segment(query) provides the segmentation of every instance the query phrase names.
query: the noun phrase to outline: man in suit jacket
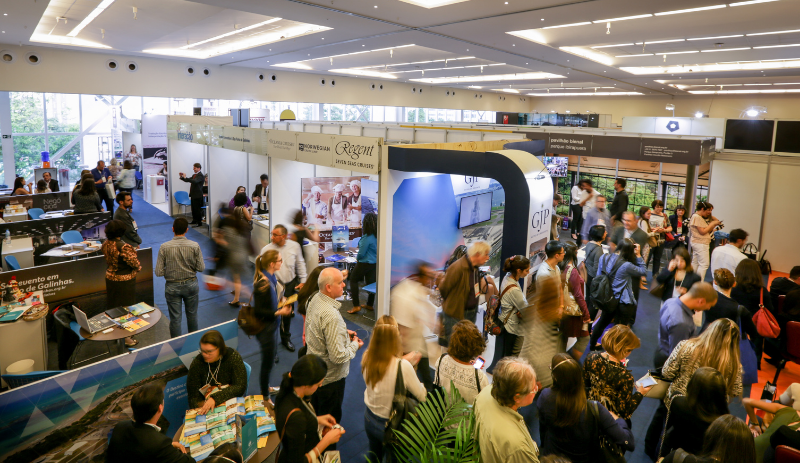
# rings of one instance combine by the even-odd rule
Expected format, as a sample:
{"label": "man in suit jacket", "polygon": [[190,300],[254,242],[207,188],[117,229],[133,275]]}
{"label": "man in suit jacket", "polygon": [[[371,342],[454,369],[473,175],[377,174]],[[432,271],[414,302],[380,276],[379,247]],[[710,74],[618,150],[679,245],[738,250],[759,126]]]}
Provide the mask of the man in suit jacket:
{"label": "man in suit jacket", "polygon": [[114,214],[114,220],[119,220],[126,224],[126,231],[122,238],[125,243],[129,244],[135,248],[137,248],[141,245],[142,241],[141,237],[138,234],[138,226],[128,210],[132,207],[133,201],[131,193],[127,191],[122,191],[116,195],[116,201],[119,205]]}
{"label": "man in suit jacket", "polygon": [[179,175],[182,181],[190,183],[190,189],[189,196],[191,200],[191,207],[193,220],[192,225],[197,228],[203,224],[202,207],[204,202],[203,187],[205,181],[205,177],[201,172],[201,164],[196,162],[193,166],[194,173],[191,177],[187,177],[182,171]]}
{"label": "man in suit jacket", "polygon": [[185,448],[178,442],[173,443],[171,438],[161,433],[161,429],[156,424],[164,409],[164,397],[163,384],[155,383],[147,383],[135,391],[131,400],[134,420],[121,422],[115,426],[107,450],[106,463],[135,463],[148,462],[171,463],[195,463],[194,458],[187,454]]}
{"label": "man in suit jacket", "polygon": [[52,192],[58,192],[60,191],[59,184],[57,180],[52,179],[51,175],[48,171],[43,173],[43,178],[48,185],[48,187],[51,191]]}
{"label": "man in suit jacket", "polygon": [[269,212],[269,178],[267,174],[261,174],[260,179],[261,183],[256,186],[252,194],[252,202],[257,203],[256,214],[264,214]]}

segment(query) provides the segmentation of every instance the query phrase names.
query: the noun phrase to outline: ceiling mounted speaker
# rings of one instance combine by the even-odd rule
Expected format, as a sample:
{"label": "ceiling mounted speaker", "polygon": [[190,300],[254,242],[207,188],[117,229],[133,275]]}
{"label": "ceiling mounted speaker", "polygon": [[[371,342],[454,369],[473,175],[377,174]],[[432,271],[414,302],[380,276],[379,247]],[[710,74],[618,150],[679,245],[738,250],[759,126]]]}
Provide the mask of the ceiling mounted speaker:
{"label": "ceiling mounted speaker", "polygon": [[450,91],[446,91],[446,96],[450,96]]}
{"label": "ceiling mounted speaker", "polygon": [[383,84],[380,84],[378,87],[379,91],[382,91],[384,87]]}
{"label": "ceiling mounted speaker", "polygon": [[202,73],[203,76],[205,77],[209,77],[211,75],[211,71],[207,68],[203,68]]}
{"label": "ceiling mounted speaker", "polygon": [[455,96],[455,91],[452,91],[451,94],[451,96]]}
{"label": "ceiling mounted speaker", "polygon": [[331,81],[330,79],[330,86],[334,87],[336,85],[336,81],[332,79]]}
{"label": "ceiling mounted speaker", "polygon": [[478,98],[478,94],[475,94],[474,97],[475,98],[477,99]]}
{"label": "ceiling mounted speaker", "polygon": [[411,89],[412,93],[416,93],[417,91],[416,87],[414,87]]}
{"label": "ceiling mounted speaker", "polygon": [[270,77],[270,81],[272,82],[276,82],[277,80],[277,76],[274,74],[273,73]]}
{"label": "ceiling mounted speaker", "polygon": [[376,89],[376,85],[375,83],[371,83],[369,86],[370,90],[374,90]]}
{"label": "ceiling mounted speaker", "polygon": [[480,94],[479,97],[479,99],[482,99],[482,94]]}
{"label": "ceiling mounted speaker", "polygon": [[7,50],[4,50],[0,51],[0,62],[7,63],[12,63],[15,61],[16,57],[15,53],[11,51]]}
{"label": "ceiling mounted speaker", "polygon": [[422,93],[423,89],[421,88],[417,91],[420,93]]}
{"label": "ceiling mounted speaker", "polygon": [[325,86],[326,84],[326,80],[324,79],[320,79],[319,83],[321,86]]}
{"label": "ceiling mounted speaker", "polygon": [[37,65],[41,62],[41,58],[39,54],[37,53],[28,53],[26,56],[26,60],[29,64],[33,65]]}
{"label": "ceiling mounted speaker", "polygon": [[265,75],[263,73],[259,73],[256,75],[257,81],[262,82],[266,79]]}
{"label": "ceiling mounted speaker", "polygon": [[185,70],[186,74],[189,76],[194,76],[196,72],[195,68],[192,66],[187,66]]}
{"label": "ceiling mounted speaker", "polygon": [[110,59],[106,61],[106,68],[111,71],[115,71],[117,70],[119,66],[117,61],[113,59]]}
{"label": "ceiling mounted speaker", "polygon": [[132,61],[128,61],[126,64],[126,69],[130,72],[136,72],[138,69],[138,65],[136,62]]}

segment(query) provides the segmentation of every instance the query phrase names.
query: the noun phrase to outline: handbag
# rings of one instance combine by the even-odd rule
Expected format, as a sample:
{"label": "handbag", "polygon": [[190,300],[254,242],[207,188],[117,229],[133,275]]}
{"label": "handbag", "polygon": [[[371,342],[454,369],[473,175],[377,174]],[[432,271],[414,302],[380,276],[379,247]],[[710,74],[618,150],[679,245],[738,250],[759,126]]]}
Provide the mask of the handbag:
{"label": "handbag", "polygon": [[667,242],[671,242],[675,240],[675,239],[674,235],[670,232],[666,232],[665,237],[665,241]]}
{"label": "handbag", "polygon": [[780,333],[780,326],[772,313],[767,310],[763,304],[763,294],[764,290],[762,286],[760,290],[760,296],[759,309],[753,316],[753,321],[756,326],[758,334],[766,338],[777,338]]}
{"label": "handbag", "polygon": [[581,316],[583,315],[582,311],[580,307],[577,303],[574,297],[569,288],[569,279],[574,268],[575,267],[570,266],[567,272],[563,289],[565,305],[564,306],[564,315],[569,316]]}
{"label": "handbag", "polygon": [[753,243],[748,243],[742,248],[742,253],[750,259],[755,260],[757,260],[758,250],[757,246]]}
{"label": "handbag", "polygon": [[251,304],[253,296],[251,295],[250,302],[240,304],[240,308],[237,317],[237,325],[249,336],[257,335],[266,328],[266,323],[261,319],[256,316],[255,311]]}
{"label": "handbag", "polygon": [[109,198],[114,198],[116,197],[116,193],[114,185],[112,181],[107,181],[105,185],[106,192]]}
{"label": "handbag", "polygon": [[618,445],[610,441],[606,435],[600,432],[599,411],[599,406],[597,402],[593,401],[588,401],[587,406],[594,419],[594,432],[598,445],[602,461],[606,463],[625,463],[624,450],[620,449]]}
{"label": "handbag", "polygon": [[663,283],[659,283],[653,287],[649,290],[650,294],[659,299],[661,299],[667,286]]}
{"label": "handbag", "polygon": [[[752,341],[748,338],[743,337],[742,331],[740,328],[740,361],[743,371],[743,377],[742,381],[744,385],[758,383],[758,366],[757,358]],[[741,326],[741,315],[737,320],[738,325]],[[740,306],[739,311],[747,310]]]}
{"label": "handbag", "polygon": [[405,420],[413,414],[419,403],[414,397],[410,397],[403,381],[402,366],[402,359],[398,361],[397,373],[394,396],[392,400],[392,406],[390,414],[385,426],[384,437],[384,442],[388,444],[395,445],[400,444],[400,441],[395,434],[395,431],[399,430]]}
{"label": "handbag", "polygon": [[647,371],[649,372],[642,378],[639,380],[650,377],[658,383],[652,387],[644,397],[662,400],[666,397],[667,392],[671,384],[671,381],[664,379],[661,373],[661,369]]}
{"label": "handbag", "polygon": [[289,419],[293,413],[301,410],[298,408],[296,408],[291,410],[287,416],[283,427],[280,434],[280,441],[278,446],[276,455],[275,460],[276,462],[279,461],[279,457],[281,449],[282,443],[286,428]]}
{"label": "handbag", "polygon": [[[495,296],[492,296],[489,304],[487,304],[487,309],[484,315],[484,333],[496,336],[500,335],[504,329],[504,326],[509,317],[507,315],[504,320],[500,320],[500,310],[502,299],[506,292],[516,285],[510,284],[501,292],[500,297],[496,299],[496,303],[490,303],[495,301]],[[513,312],[513,307],[509,312],[509,313]]]}

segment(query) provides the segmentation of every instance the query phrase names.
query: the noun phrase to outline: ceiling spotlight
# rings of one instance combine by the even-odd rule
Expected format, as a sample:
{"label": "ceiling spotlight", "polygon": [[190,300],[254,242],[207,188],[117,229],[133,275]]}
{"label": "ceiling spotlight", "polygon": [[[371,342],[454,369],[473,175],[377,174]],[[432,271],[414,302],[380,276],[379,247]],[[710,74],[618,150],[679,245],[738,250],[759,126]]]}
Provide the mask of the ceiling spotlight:
{"label": "ceiling spotlight", "polygon": [[675,107],[674,104],[667,104],[665,109],[668,110],[674,111]]}
{"label": "ceiling spotlight", "polygon": [[704,116],[702,112],[698,112],[696,113],[695,114],[695,118],[703,118],[703,116]]}
{"label": "ceiling spotlight", "polygon": [[756,117],[759,113],[759,111],[754,109],[750,109],[746,111],[746,115],[750,117]]}
{"label": "ceiling spotlight", "polygon": [[745,112],[745,114],[749,117],[756,117],[760,114],[765,113],[767,113],[767,108],[762,106],[755,106],[748,108]]}

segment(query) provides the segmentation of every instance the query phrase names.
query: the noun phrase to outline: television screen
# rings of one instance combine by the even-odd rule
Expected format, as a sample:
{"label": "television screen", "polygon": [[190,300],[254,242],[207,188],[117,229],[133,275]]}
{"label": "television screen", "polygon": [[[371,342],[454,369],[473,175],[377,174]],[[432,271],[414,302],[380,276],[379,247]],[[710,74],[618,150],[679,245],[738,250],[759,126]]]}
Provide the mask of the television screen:
{"label": "television screen", "polygon": [[726,125],[724,145],[724,149],[767,152],[771,151],[774,126],[775,121],[769,120],[745,120],[727,119]]}
{"label": "television screen", "polygon": [[568,167],[568,157],[559,157],[543,156],[542,161],[545,165],[551,177],[567,177]]}
{"label": "television screen", "polygon": [[471,196],[463,197],[460,204],[459,228],[464,228],[479,223],[484,222],[489,220],[491,216],[492,198],[493,192],[489,192]]}
{"label": "television screen", "polygon": [[792,153],[800,153],[800,121],[778,121],[777,125],[775,141],[775,152]]}

